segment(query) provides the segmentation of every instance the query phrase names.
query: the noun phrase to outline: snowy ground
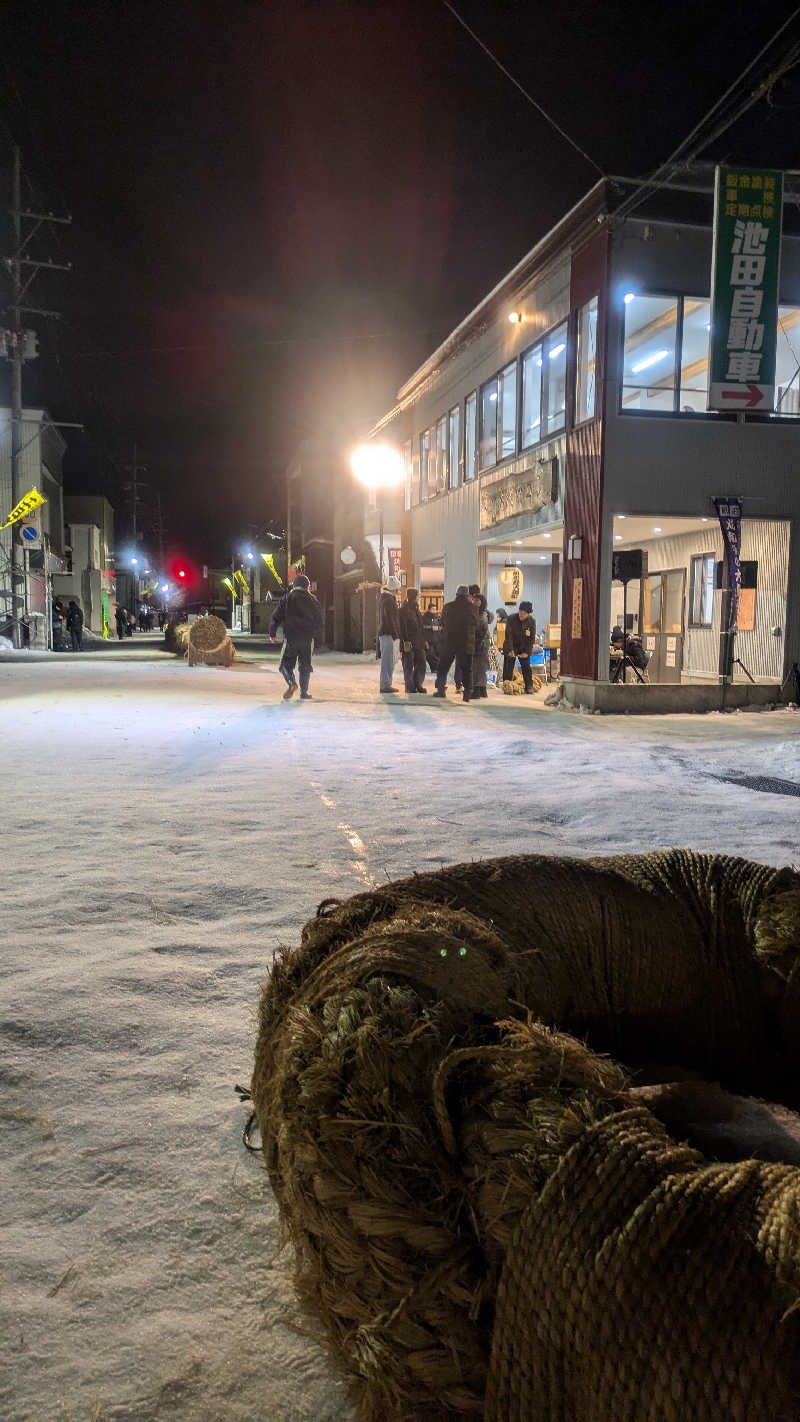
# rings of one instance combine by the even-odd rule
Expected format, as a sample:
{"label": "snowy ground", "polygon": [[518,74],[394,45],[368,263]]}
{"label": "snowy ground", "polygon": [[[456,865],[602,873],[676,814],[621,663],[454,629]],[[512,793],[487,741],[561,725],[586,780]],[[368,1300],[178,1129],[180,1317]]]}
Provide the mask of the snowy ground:
{"label": "snowy ground", "polygon": [[790,712],[658,718],[600,718],[543,710],[537,699],[493,697],[483,704],[377,697],[375,662],[319,656],[312,703],[283,703],[274,660],[224,670],[190,668],[141,644],[137,650],[0,663],[0,734],[6,768],[4,857],[5,923],[0,1016],[0,1258],[0,1414],[4,1419],[190,1422],[338,1422],[348,1416],[339,1387],[316,1348],[295,1329],[287,1258],[263,1169],[241,1146],[242,1111],[232,1086],[249,1081],[258,990],[277,943],[292,942],[320,899],[445,863],[524,849],[583,854],[676,845],[740,853],[774,864],[800,860],[798,799],[750,791],[710,778],[730,770],[800,781],[800,714]]}

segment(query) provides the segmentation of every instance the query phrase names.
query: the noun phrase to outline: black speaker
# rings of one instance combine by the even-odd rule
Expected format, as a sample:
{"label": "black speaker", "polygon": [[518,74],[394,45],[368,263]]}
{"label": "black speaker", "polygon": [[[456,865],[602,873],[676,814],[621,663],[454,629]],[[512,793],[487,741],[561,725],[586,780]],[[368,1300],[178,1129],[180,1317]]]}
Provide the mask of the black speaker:
{"label": "black speaker", "polygon": [[648,555],[643,549],[616,550],[612,555],[612,581],[619,581],[624,583],[641,578],[647,575],[648,565]]}

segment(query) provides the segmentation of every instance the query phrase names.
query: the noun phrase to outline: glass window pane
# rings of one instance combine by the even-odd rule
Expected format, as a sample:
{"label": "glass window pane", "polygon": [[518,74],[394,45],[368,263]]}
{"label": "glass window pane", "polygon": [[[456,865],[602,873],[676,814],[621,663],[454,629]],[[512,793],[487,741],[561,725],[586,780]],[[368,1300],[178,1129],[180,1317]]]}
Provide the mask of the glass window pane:
{"label": "glass window pane", "polygon": [[420,437],[421,490],[421,497],[424,501],[431,495],[435,488],[435,452],[432,429],[427,429]]}
{"label": "glass window pane", "polygon": [[437,421],[436,430],[436,447],[435,486],[437,491],[444,491],[447,486],[447,417],[443,416]]}
{"label": "glass window pane", "polygon": [[623,412],[674,410],[675,352],[677,321],[677,297],[634,296],[625,306],[625,336],[622,405]]}
{"label": "glass window pane", "polygon": [[665,588],[664,595],[664,610],[662,630],[669,634],[680,634],[683,630],[683,609],[684,575],[682,570],[668,572],[663,575]]}
{"label": "glass window pane", "polygon": [[776,412],[785,415],[800,415],[800,307],[780,306],[779,311],[776,366]]}
{"label": "glass window pane", "polygon": [[408,441],[403,445],[402,454],[404,472],[404,509],[409,510],[412,505],[412,442]]}
{"label": "glass window pane", "polygon": [[420,501],[420,457],[418,452],[413,452],[412,457],[411,486],[411,507],[418,505]]}
{"label": "glass window pane", "polygon": [[576,424],[595,416],[596,385],[596,359],[597,335],[598,298],[594,297],[580,309],[578,315],[577,334],[576,389]]}
{"label": "glass window pane", "polygon": [[523,394],[523,413],[522,442],[524,449],[534,444],[542,438],[541,420],[541,397],[543,357],[541,345],[537,345],[524,356],[522,370]]}
{"label": "glass window pane", "polygon": [[472,393],[467,397],[465,409],[465,479],[470,480],[474,478],[476,471],[476,445],[477,399],[476,394]]}
{"label": "glass window pane", "polygon": [[644,595],[643,624],[645,633],[656,633],[661,631],[662,578],[660,574],[651,574],[645,580]]}
{"label": "glass window pane", "polygon": [[481,388],[480,432],[480,468],[485,469],[495,464],[497,460],[498,393],[498,381],[496,377]]}
{"label": "glass window pane", "polygon": [[545,355],[544,365],[543,400],[544,413],[543,424],[543,433],[550,434],[564,428],[566,412],[567,322],[552,331],[544,343]]}
{"label": "glass window pane", "polygon": [[459,464],[460,458],[460,407],[456,406],[450,411],[449,420],[449,435],[448,444],[450,479],[450,488],[456,488],[459,483],[460,468]]}
{"label": "glass window pane", "polygon": [[708,354],[710,319],[710,302],[686,296],[684,300],[680,379],[679,409],[683,412],[705,413],[708,387]]}
{"label": "glass window pane", "polygon": [[517,366],[514,360],[500,374],[500,401],[501,409],[499,458],[504,458],[516,452],[517,398]]}
{"label": "glass window pane", "polygon": [[691,560],[690,603],[690,624],[696,626],[710,626],[712,622],[715,569],[715,556],[711,554],[693,556]]}

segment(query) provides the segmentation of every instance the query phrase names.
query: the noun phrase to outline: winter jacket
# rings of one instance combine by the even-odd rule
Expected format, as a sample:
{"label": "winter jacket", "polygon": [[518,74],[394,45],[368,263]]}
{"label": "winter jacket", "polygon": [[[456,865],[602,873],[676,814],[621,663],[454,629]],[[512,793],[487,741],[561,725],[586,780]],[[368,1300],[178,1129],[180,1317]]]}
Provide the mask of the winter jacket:
{"label": "winter jacket", "polygon": [[461,595],[445,605],[443,611],[443,643],[459,656],[470,656],[474,654],[478,629],[478,610],[468,597]]}
{"label": "winter jacket", "polygon": [[389,636],[396,640],[400,638],[399,610],[394,595],[388,591],[383,591],[380,598],[379,611],[379,636]]}
{"label": "winter jacket", "polygon": [[75,630],[78,631],[82,630],[84,621],[84,616],[81,608],[73,602],[70,602],[66,618],[66,626],[69,631]]}
{"label": "winter jacket", "polygon": [[286,641],[292,643],[301,643],[320,638],[323,630],[323,618],[320,604],[315,596],[304,588],[292,588],[281,599],[271,619],[269,631],[270,636],[274,637],[279,626],[283,625]]}
{"label": "winter jacket", "polygon": [[424,651],[426,638],[421,614],[417,605],[407,602],[399,609],[399,617],[400,637],[403,643],[410,642],[413,650]]}
{"label": "winter jacket", "polygon": [[490,622],[492,615],[485,609],[478,608],[478,627],[472,669],[472,690],[485,687],[489,668]]}
{"label": "winter jacket", "polygon": [[536,633],[536,625],[535,618],[529,615],[523,622],[518,613],[513,613],[507,618],[504,645],[504,654],[518,656],[529,657],[533,650]]}

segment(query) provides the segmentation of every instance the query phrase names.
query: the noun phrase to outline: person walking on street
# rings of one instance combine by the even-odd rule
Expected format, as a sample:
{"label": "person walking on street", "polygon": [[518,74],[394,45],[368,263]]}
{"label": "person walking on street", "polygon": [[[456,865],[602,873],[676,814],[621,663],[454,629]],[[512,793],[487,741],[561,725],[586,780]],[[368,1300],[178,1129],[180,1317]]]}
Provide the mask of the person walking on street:
{"label": "person walking on street", "polygon": [[69,600],[66,622],[66,626],[71,638],[72,652],[78,652],[82,651],[82,638],[84,619],[82,610],[74,600]]}
{"label": "person walking on street", "polygon": [[392,686],[392,678],[397,655],[397,645],[400,638],[400,626],[396,594],[401,585],[397,577],[391,576],[387,579],[379,601],[379,627],[378,631],[380,652],[380,693],[394,693],[399,689]]}
{"label": "person walking on street", "polygon": [[508,617],[506,625],[504,644],[503,681],[512,681],[515,663],[518,658],[524,683],[525,694],[533,694],[533,680],[530,662],[530,657],[535,643],[536,631],[536,622],[532,615],[532,604],[526,600],[519,603],[519,610]]}
{"label": "person walking on street", "polygon": [[422,617],[418,605],[418,591],[414,588],[408,588],[406,594],[406,600],[399,610],[399,620],[405,688],[407,694],[426,694],[424,682],[426,668],[425,645],[425,636]]}
{"label": "person walking on street", "polygon": [[471,700],[472,682],[472,666],[478,630],[478,610],[471,598],[467,585],[459,585],[455,599],[444,606],[443,614],[442,648],[437,671],[435,696],[445,698],[448,671],[455,660],[459,662],[463,679],[463,700],[465,704]]}
{"label": "person walking on street", "polygon": [[125,630],[127,623],[127,616],[124,608],[118,604],[115,611],[115,620],[118,639],[123,641],[125,634]]}
{"label": "person walking on street", "polygon": [[298,682],[295,676],[295,667],[299,662],[299,686],[301,699],[312,699],[309,689],[310,676],[313,670],[311,662],[312,641],[321,637],[323,626],[323,617],[320,603],[310,591],[309,579],[303,574],[296,574],[290,589],[281,599],[271,619],[269,630],[270,638],[275,639],[278,627],[282,625],[284,632],[284,644],[279,669],[288,686],[282,698],[289,701],[298,689]]}
{"label": "person walking on street", "polygon": [[490,623],[492,616],[487,609],[487,601],[477,585],[471,585],[469,590],[471,598],[477,610],[478,624],[472,670],[472,699],[488,697],[487,682],[489,667]]}

